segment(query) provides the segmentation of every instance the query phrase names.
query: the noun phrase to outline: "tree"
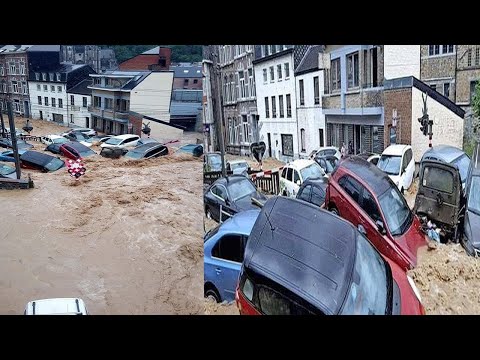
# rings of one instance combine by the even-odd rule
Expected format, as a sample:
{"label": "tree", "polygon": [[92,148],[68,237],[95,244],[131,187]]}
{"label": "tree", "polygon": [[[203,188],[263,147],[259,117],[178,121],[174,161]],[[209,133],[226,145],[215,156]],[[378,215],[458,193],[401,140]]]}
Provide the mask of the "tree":
{"label": "tree", "polygon": [[479,137],[480,137],[480,81],[476,82],[475,90],[472,101],[472,108],[473,112],[472,125],[474,133]]}

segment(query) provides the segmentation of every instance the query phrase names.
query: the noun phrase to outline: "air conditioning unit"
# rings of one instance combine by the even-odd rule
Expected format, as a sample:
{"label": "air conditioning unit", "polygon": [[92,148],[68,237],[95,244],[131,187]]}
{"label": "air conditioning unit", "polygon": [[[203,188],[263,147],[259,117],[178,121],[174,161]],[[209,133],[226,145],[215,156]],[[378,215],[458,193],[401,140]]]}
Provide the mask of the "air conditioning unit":
{"label": "air conditioning unit", "polygon": [[318,66],[319,69],[330,69],[331,60],[330,59],[330,53],[319,53]]}

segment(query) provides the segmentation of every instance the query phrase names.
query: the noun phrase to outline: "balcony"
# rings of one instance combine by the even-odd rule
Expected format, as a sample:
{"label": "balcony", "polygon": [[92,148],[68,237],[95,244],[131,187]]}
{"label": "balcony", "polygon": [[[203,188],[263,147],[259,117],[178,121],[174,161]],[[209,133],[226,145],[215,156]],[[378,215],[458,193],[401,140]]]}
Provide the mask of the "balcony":
{"label": "balcony", "polygon": [[89,106],[88,111],[93,115],[101,117],[109,118],[115,120],[115,119],[122,120],[128,120],[129,112],[125,110],[103,109],[93,106]]}

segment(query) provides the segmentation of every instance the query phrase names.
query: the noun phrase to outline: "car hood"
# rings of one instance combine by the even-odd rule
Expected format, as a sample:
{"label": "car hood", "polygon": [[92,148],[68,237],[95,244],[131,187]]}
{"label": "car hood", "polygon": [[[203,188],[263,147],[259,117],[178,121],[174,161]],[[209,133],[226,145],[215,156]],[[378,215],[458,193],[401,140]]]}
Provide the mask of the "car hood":
{"label": "car hood", "polygon": [[256,204],[252,203],[252,198],[257,199],[260,203],[264,204],[267,200],[267,198],[262,194],[257,191],[257,192],[251,194],[235,201],[235,203],[239,209],[239,210],[243,211],[247,210],[256,209],[258,210],[259,208]]}
{"label": "car hood", "polygon": [[423,246],[427,245],[427,239],[426,234],[422,231],[421,224],[417,216],[415,214],[412,223],[405,233],[399,236],[395,237],[395,241],[399,244],[404,254],[404,257],[408,258],[409,262],[415,267],[417,263],[417,253],[419,248]]}
{"label": "car hood", "polygon": [[477,249],[480,250],[480,216],[470,210],[465,213],[465,232],[468,237],[468,241]]}

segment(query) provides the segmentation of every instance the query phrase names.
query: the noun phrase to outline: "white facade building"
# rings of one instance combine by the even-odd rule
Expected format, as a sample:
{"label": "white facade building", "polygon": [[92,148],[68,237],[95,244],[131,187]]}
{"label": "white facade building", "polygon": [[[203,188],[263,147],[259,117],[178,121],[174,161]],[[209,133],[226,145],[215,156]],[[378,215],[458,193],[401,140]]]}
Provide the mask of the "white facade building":
{"label": "white facade building", "polygon": [[283,47],[279,52],[270,55],[262,53],[263,57],[254,61],[254,66],[257,101],[257,108],[259,116],[259,137],[266,145],[266,157],[273,157],[286,162],[291,161],[299,157],[298,133],[297,119],[295,105],[297,102],[296,98],[294,68],[293,53],[293,48],[287,48]]}
{"label": "white facade building", "polygon": [[384,45],[384,74],[385,80],[409,76],[413,76],[420,80],[420,45]]}
{"label": "white facade building", "polygon": [[91,120],[91,116],[88,107],[91,106],[91,91],[88,87],[93,82],[89,79],[85,79],[76,86],[68,90],[67,97],[69,113],[67,114],[69,126],[74,126],[90,128],[92,124]]}

